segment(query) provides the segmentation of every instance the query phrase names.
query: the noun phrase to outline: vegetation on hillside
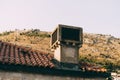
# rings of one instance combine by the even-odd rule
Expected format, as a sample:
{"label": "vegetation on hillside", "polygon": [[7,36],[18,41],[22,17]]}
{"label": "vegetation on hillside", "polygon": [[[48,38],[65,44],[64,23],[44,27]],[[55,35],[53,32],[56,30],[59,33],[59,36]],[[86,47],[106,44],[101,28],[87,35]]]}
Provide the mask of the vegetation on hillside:
{"label": "vegetation on hillside", "polygon": [[119,50],[120,46],[120,39],[118,38],[116,38],[110,35],[94,34],[90,34],[84,33],[83,40],[84,38],[84,43],[82,48],[80,50],[80,61],[86,61],[90,63],[93,63],[100,64],[111,70],[113,70],[120,69],[120,48]]}
{"label": "vegetation on hillside", "polygon": [[41,37],[45,38],[46,37],[50,37],[50,34],[47,34],[42,32],[38,29],[33,29],[35,30],[32,30],[25,32],[20,33],[20,35],[24,35],[32,37],[32,36],[37,37]]}
{"label": "vegetation on hillside", "polygon": [[[92,34],[84,33],[83,38],[83,45],[79,52],[80,52],[80,59],[79,57],[80,62],[85,62],[91,64],[95,64],[102,65],[108,69],[111,70],[115,70],[120,69],[120,39],[118,38],[116,38],[110,35],[94,34]],[[19,45],[21,45],[33,48],[33,49],[37,49],[38,50],[47,52],[52,53],[50,50],[50,32],[45,32],[41,31],[38,29],[33,29],[31,30],[17,30],[13,32],[13,31],[1,33],[0,36],[0,40],[7,41],[5,42],[9,42]]]}
{"label": "vegetation on hillside", "polygon": [[7,32],[0,33],[0,36],[10,35],[8,34],[13,33],[13,31],[7,31],[9,32],[5,31]]}

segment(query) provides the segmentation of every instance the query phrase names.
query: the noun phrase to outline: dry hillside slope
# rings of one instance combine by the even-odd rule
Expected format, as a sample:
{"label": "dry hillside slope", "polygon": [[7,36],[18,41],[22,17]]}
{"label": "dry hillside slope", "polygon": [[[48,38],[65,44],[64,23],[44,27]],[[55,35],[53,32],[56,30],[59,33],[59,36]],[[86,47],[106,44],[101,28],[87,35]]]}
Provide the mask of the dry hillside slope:
{"label": "dry hillside slope", "polygon": [[[84,43],[81,49],[80,50],[80,61],[83,61],[91,63],[101,64],[107,67],[107,68],[114,69],[119,68],[120,66],[120,38],[116,38],[110,35],[94,34],[84,33],[83,37]],[[50,32],[45,32],[38,30],[40,29],[35,29],[33,30],[25,30],[21,31],[17,30],[15,31],[5,32],[0,34],[0,40],[9,42],[19,45],[23,45],[27,47],[31,47],[31,48],[47,52],[52,53],[50,50]]]}

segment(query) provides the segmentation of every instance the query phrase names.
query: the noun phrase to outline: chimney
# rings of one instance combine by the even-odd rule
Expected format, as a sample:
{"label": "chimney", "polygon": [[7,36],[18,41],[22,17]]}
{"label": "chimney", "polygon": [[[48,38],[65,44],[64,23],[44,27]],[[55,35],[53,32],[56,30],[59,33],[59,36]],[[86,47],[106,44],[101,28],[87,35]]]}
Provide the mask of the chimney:
{"label": "chimney", "polygon": [[81,27],[77,27],[65,25],[59,24],[56,29],[55,29],[51,35],[51,48],[54,52],[54,56],[55,60],[56,60],[63,66],[71,64],[76,65],[78,65],[79,59],[79,48],[82,47],[83,41],[83,31]]}

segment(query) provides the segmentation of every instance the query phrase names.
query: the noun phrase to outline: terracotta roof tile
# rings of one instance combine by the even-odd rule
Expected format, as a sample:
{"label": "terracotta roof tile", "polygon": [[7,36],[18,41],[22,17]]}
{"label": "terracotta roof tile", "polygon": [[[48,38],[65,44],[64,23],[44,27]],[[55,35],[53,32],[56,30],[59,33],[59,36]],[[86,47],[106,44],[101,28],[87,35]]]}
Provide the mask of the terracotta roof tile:
{"label": "terracotta roof tile", "polygon": [[28,54],[25,55],[26,63],[27,64],[30,66],[32,65]]}
{"label": "terracotta roof tile", "polygon": [[53,68],[54,66],[53,62],[51,61],[53,58],[51,55],[43,52],[32,50],[32,49],[27,47],[19,46],[13,44],[0,41],[0,63],[5,64],[3,63],[17,65],[17,64],[22,65],[29,66],[46,67]]}
{"label": "terracotta roof tile", "polygon": [[[10,57],[9,55],[10,61],[9,60],[10,64],[15,63],[14,60],[15,60],[14,51],[14,46],[10,46]],[[5,50],[7,49],[2,49]]]}
{"label": "terracotta roof tile", "polygon": [[[41,52],[36,50],[32,50],[31,48],[15,45],[13,44],[0,41],[0,67],[2,69],[6,69],[7,65],[10,70],[14,70],[14,68],[20,70],[18,69],[25,71],[23,70],[29,71],[27,70],[34,71],[35,68],[36,72],[39,71],[40,70],[42,72],[42,69],[43,71],[43,73],[46,69],[47,70],[46,72],[47,72],[51,73],[51,72],[55,72],[56,69],[56,73],[58,72],[59,74],[61,68],[61,73],[63,73],[67,70],[69,71],[67,68],[66,70],[66,66],[64,70],[63,66],[60,65],[62,64],[57,63],[55,59],[53,59],[53,55],[48,53]],[[102,71],[100,72],[105,72],[107,71],[103,68],[93,68],[88,64],[84,63],[80,63],[81,67],[80,68],[84,69],[82,70],[90,71],[92,70],[93,71],[97,70],[98,72]],[[48,68],[55,68],[50,70],[52,71],[50,72],[49,71],[50,69]],[[43,68],[44,66],[45,67],[47,68]],[[3,67],[1,67],[2,64]],[[38,71],[38,66],[39,68],[39,69]],[[57,69],[58,67],[58,71]],[[44,69],[45,69],[44,71],[43,69]],[[72,71],[71,69],[70,71]],[[24,67],[25,66],[27,67]],[[80,74],[81,76],[81,73]],[[103,75],[104,77],[104,74]]]}
{"label": "terracotta roof tile", "polygon": [[15,51],[15,62],[16,64],[20,64],[19,53],[18,52],[18,48],[16,46]]}
{"label": "terracotta roof tile", "polygon": [[4,61],[5,63],[9,61],[9,51],[10,47],[8,46],[6,46],[5,57]]}

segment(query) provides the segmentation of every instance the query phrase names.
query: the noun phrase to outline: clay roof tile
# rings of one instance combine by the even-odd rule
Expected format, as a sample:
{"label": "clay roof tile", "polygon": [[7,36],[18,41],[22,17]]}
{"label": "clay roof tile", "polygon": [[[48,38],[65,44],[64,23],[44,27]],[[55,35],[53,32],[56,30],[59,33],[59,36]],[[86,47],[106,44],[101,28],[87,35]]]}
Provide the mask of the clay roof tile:
{"label": "clay roof tile", "polygon": [[54,65],[51,60],[52,60],[53,57],[49,54],[43,52],[37,51],[39,50],[34,50],[28,47],[20,46],[10,43],[0,41],[0,63],[5,64],[3,63],[15,65],[20,64],[18,65],[30,66],[35,67],[33,66],[42,67],[46,67],[53,68],[54,66]]}

